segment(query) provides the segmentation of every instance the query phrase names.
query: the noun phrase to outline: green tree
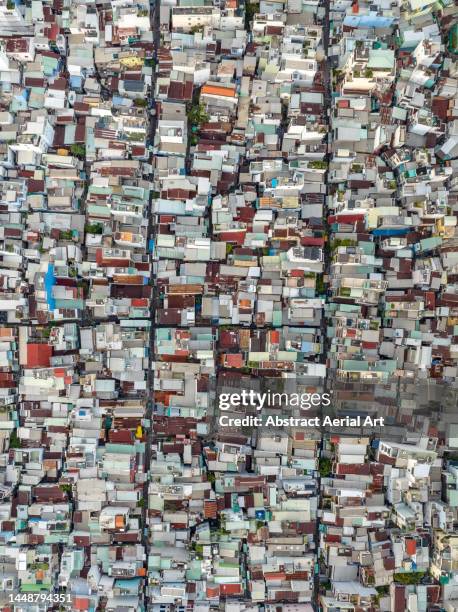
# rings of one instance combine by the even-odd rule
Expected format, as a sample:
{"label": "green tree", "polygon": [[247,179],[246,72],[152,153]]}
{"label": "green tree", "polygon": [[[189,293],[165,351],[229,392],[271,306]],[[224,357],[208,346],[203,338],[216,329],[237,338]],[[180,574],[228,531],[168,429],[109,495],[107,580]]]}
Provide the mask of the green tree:
{"label": "green tree", "polygon": [[327,162],[320,160],[317,160],[309,162],[309,168],[314,169],[326,169],[327,167]]}
{"label": "green tree", "polygon": [[325,291],[325,285],[324,281],[323,274],[318,274],[316,278],[316,291],[318,295],[322,295]]}
{"label": "green tree", "polygon": [[70,230],[62,230],[64,231],[60,231],[59,238],[61,240],[68,240],[66,241],[72,240],[73,236],[72,231]]}
{"label": "green tree", "polygon": [[15,430],[11,432],[10,438],[10,442],[9,447],[13,449],[21,448],[21,442],[18,436],[17,437],[17,433]]}
{"label": "green tree", "polygon": [[75,143],[70,146],[70,152],[75,156],[81,159],[85,158],[86,154],[86,148],[84,144],[76,143]]}
{"label": "green tree", "polygon": [[320,476],[323,477],[327,477],[331,474],[332,466],[331,460],[323,457],[324,458],[320,458],[319,463],[319,468]]}
{"label": "green tree", "polygon": [[333,252],[337,250],[339,246],[357,246],[357,241],[350,239],[337,239],[331,242],[331,251]]}
{"label": "green tree", "polygon": [[425,572],[419,571],[417,572],[410,572],[394,573],[393,578],[394,582],[406,585],[413,585],[420,584],[421,580],[425,576]]}
{"label": "green tree", "polygon": [[188,120],[192,127],[193,126],[199,127],[201,124],[206,123],[209,119],[209,117],[205,110],[204,104],[199,103],[194,105],[189,109],[188,114]]}
{"label": "green tree", "polygon": [[250,23],[251,23],[253,19],[255,14],[259,12],[260,6],[258,2],[248,2],[245,6],[245,29],[249,30],[250,28]]}
{"label": "green tree", "polygon": [[86,233],[95,234],[101,235],[103,232],[103,226],[101,223],[95,222],[97,223],[86,223],[85,226],[85,231]]}

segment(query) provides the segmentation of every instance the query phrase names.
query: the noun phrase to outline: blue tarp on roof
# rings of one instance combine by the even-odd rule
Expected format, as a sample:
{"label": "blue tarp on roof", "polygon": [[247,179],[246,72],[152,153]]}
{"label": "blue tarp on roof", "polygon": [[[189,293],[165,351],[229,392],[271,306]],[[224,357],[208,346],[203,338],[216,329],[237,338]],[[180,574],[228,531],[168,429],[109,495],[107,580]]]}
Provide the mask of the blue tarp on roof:
{"label": "blue tarp on roof", "polygon": [[52,293],[52,288],[56,283],[56,279],[54,273],[54,265],[49,263],[47,272],[44,278],[44,283],[46,291],[47,296],[47,300],[48,306],[50,310],[55,310],[55,300]]}
{"label": "blue tarp on roof", "polygon": [[132,591],[136,592],[138,590],[140,582],[140,578],[134,578],[130,579],[116,579],[115,582],[115,586],[124,590]]}
{"label": "blue tarp on roof", "polygon": [[385,236],[383,237],[392,236],[401,236],[407,234],[410,230],[409,226],[405,228],[378,228],[373,230],[372,233],[375,236]]}
{"label": "blue tarp on roof", "polygon": [[368,15],[349,15],[345,17],[343,24],[346,26],[365,29],[366,28],[386,28],[390,27],[394,20],[394,18],[385,17],[374,14]]}
{"label": "blue tarp on roof", "polygon": [[118,95],[114,95],[112,99],[112,102],[114,106],[126,106],[130,105],[131,101],[127,98]]}
{"label": "blue tarp on roof", "polygon": [[81,87],[82,85],[82,77],[80,76],[75,75],[70,77],[70,84],[72,89],[77,89]]}

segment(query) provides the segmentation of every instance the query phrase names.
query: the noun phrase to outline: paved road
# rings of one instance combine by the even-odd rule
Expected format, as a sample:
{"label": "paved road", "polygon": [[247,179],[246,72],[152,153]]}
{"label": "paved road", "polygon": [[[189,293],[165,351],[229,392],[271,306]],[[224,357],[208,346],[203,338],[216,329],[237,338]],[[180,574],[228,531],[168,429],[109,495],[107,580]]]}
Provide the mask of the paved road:
{"label": "paved road", "polygon": [[[325,9],[325,15],[323,19],[322,26],[323,46],[325,58],[323,65],[322,81],[325,88],[324,99],[324,111],[325,121],[329,122],[329,111],[331,107],[331,93],[330,62],[328,58],[330,31],[330,0],[324,0],[323,5]],[[329,353],[328,349],[327,322],[323,312],[323,315],[320,328],[323,348],[321,356],[321,363],[326,364]],[[314,610],[320,610],[319,600],[320,578],[319,572],[314,575],[314,591],[312,601]],[[330,257],[329,242],[325,243],[324,264],[324,274],[329,276],[330,266]],[[327,170],[325,179],[326,187],[326,197],[324,209],[324,224],[328,239],[329,241],[329,230],[327,220],[328,173]],[[317,517],[315,528],[315,544],[317,548],[317,555],[319,551],[320,533],[319,528],[321,521],[321,517]],[[321,487],[321,477],[318,470],[317,481],[317,489],[318,500],[321,499],[320,493]],[[329,381],[325,377],[323,389],[323,393],[329,392]],[[327,153],[325,159],[329,167],[330,156],[329,151],[329,141],[327,141]],[[323,407],[320,405],[320,414],[321,422],[323,421],[324,413]],[[323,428],[321,428],[321,440],[320,451],[322,450],[323,444]]]}
{"label": "paved road", "polygon": [[[154,372],[153,370],[155,338],[155,325],[157,290],[155,283],[155,278],[152,268],[151,275],[151,281],[153,286],[151,299],[150,312],[150,326],[149,364],[147,378],[147,404],[146,417],[151,425],[147,428],[146,435],[145,464],[145,474],[148,475],[151,461],[151,449],[154,441],[152,427],[153,405]],[[157,51],[160,45],[160,0],[150,3],[151,11],[150,16],[151,24],[151,28],[154,34],[155,60],[157,57]],[[149,543],[147,521],[148,510],[147,509],[149,481],[146,479],[144,484],[143,497],[144,501],[143,514],[143,523],[142,542],[148,555],[149,547]],[[147,244],[150,245],[152,240],[156,243],[156,228],[153,222],[152,205],[152,193],[149,200]],[[157,124],[157,115],[150,115],[149,143],[153,147]],[[150,98],[148,106],[154,106],[154,97],[156,81],[156,73],[154,66]],[[148,577],[147,575],[145,590],[145,601],[146,611],[150,606],[148,591]]]}

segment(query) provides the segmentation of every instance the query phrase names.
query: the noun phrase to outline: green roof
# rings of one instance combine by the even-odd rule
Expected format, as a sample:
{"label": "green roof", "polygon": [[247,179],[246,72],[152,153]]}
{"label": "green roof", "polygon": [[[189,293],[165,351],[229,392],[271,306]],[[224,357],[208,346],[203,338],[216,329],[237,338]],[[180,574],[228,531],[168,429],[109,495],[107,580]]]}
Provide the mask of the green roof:
{"label": "green roof", "polygon": [[449,35],[449,42],[448,47],[449,51],[455,54],[458,54],[458,23],[455,23],[453,27],[451,29]]}
{"label": "green roof", "polygon": [[343,369],[347,371],[388,372],[396,370],[396,360],[389,360],[379,361],[373,364],[368,364],[370,363],[365,361],[349,360],[343,360]]}
{"label": "green roof", "polygon": [[276,125],[270,124],[266,124],[262,123],[264,124],[255,124],[255,131],[258,133],[263,133],[268,135],[272,135],[276,133],[277,127]]}
{"label": "green roof", "polygon": [[117,453],[125,455],[134,455],[141,450],[140,445],[117,444],[109,443],[105,445],[105,449],[107,453],[113,453],[117,454]]}
{"label": "green roof", "polygon": [[367,68],[373,69],[390,70],[393,68],[395,59],[394,55],[394,51],[390,49],[372,49],[369,54],[369,60],[367,64]]}
{"label": "green roof", "polygon": [[428,238],[426,239],[420,240],[420,251],[426,251],[434,249],[438,247],[442,244],[442,238],[433,236],[433,237]]}
{"label": "green roof", "polygon": [[111,212],[109,208],[105,206],[96,205],[92,204],[87,205],[87,212],[88,212],[90,216],[91,214],[98,217],[103,217],[110,218],[111,216]]}
{"label": "green roof", "polygon": [[20,587],[20,591],[23,593],[37,593],[45,591],[45,592],[49,592],[53,589],[51,583],[35,584],[26,584],[22,583]]}

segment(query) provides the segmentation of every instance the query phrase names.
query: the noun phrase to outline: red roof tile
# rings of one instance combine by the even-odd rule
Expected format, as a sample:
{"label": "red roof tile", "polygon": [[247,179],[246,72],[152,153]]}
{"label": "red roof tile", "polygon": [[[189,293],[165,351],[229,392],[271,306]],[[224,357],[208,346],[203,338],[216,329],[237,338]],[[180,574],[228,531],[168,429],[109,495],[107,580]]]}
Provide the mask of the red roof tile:
{"label": "red roof tile", "polygon": [[52,355],[52,347],[46,344],[27,344],[27,367],[33,368],[34,367],[50,367],[50,359]]}

